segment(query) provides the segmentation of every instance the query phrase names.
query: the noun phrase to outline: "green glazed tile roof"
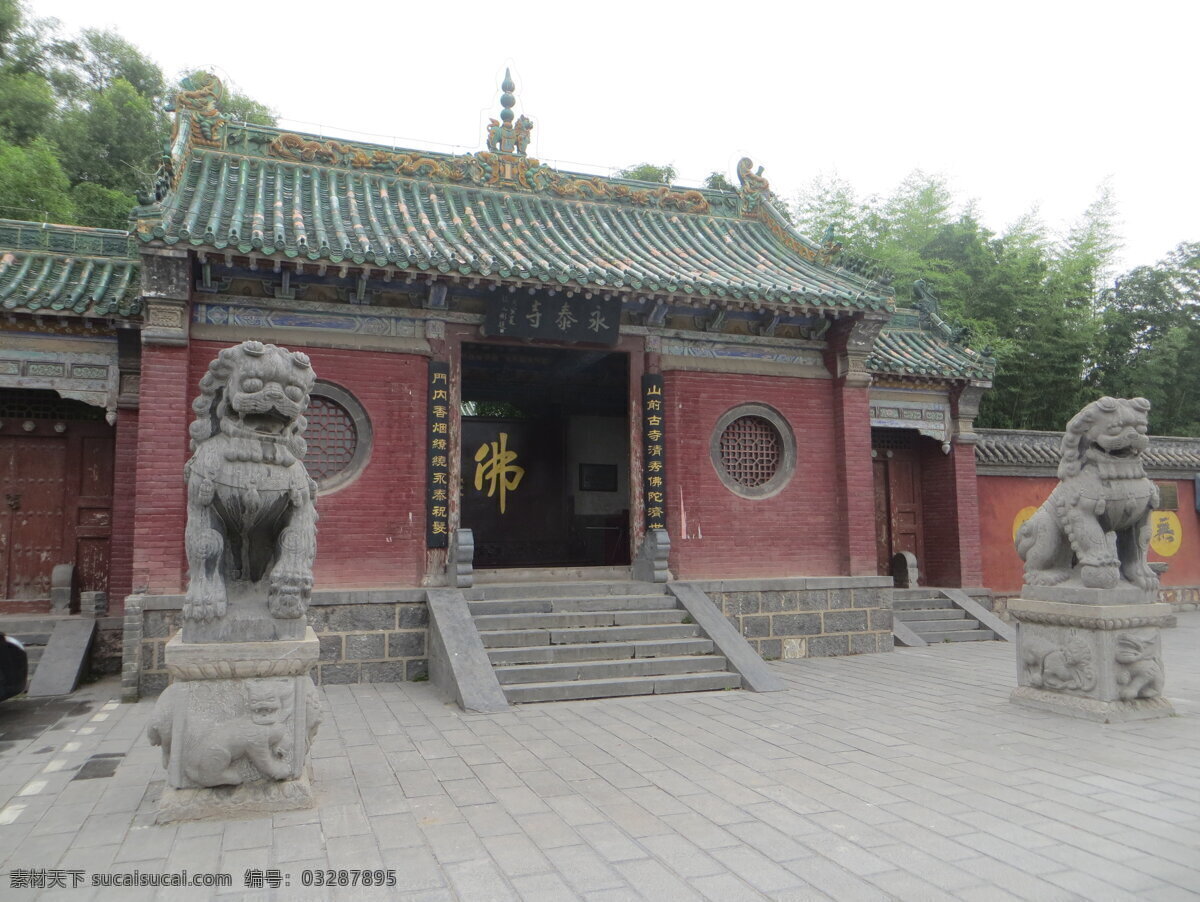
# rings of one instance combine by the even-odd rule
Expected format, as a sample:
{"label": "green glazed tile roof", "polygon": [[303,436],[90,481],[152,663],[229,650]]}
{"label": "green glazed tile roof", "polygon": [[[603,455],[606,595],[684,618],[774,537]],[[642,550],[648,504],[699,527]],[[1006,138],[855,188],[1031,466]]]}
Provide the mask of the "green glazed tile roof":
{"label": "green glazed tile roof", "polygon": [[141,310],[139,270],[135,245],[127,232],[0,220],[0,310],[108,317],[129,317],[138,315]]}
{"label": "green glazed tile roof", "polygon": [[[976,462],[981,467],[1015,470],[1053,470],[1060,463],[1063,432],[1020,430],[976,429],[979,439],[975,447]],[[1152,472],[1161,471],[1184,472],[1188,478],[1200,470],[1200,438],[1182,437],[1149,436],[1149,446],[1142,456],[1146,469]]]}
{"label": "green glazed tile roof", "polygon": [[891,375],[936,378],[991,380],[994,374],[995,362],[970,349],[954,344],[941,335],[921,326],[919,313],[914,310],[899,310],[891,321],[883,328],[867,360],[867,367],[872,372]]}
{"label": "green glazed tile roof", "polygon": [[819,249],[792,232],[769,201],[752,193],[689,190],[557,171],[525,156],[485,151],[458,156],[348,143],[254,126],[227,126],[219,115],[182,112],[173,144],[172,186],[158,208],[145,208],[136,233],[144,241],[347,265],[373,266],[596,288],[618,288],[765,303],[853,310],[890,310],[892,291],[855,272],[830,264]]}

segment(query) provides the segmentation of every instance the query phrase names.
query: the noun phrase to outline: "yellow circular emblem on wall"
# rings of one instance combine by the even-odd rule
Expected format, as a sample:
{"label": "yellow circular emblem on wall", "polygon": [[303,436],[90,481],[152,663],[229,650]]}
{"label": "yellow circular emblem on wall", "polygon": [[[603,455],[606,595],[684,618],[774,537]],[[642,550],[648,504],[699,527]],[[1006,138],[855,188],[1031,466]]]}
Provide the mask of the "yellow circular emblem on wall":
{"label": "yellow circular emblem on wall", "polygon": [[1169,511],[1156,511],[1151,512],[1150,520],[1151,532],[1151,548],[1159,555],[1165,557],[1171,557],[1179,550],[1182,539],[1182,531],[1181,522],[1176,513]]}
{"label": "yellow circular emblem on wall", "polygon": [[1014,542],[1021,526],[1036,513],[1039,508],[1032,506],[1028,506],[1023,508],[1019,511],[1014,519],[1012,529],[1012,535]]}

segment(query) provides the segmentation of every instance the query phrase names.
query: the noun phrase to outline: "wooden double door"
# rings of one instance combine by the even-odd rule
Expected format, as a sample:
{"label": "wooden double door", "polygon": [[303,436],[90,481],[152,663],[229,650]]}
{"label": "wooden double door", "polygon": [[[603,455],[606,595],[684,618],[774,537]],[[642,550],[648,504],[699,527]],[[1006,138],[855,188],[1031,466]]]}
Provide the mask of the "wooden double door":
{"label": "wooden double door", "polygon": [[919,454],[915,448],[875,448],[873,458],[878,574],[891,575],[893,555],[902,552],[912,552],[923,567],[924,563],[921,470]]}
{"label": "wooden double door", "polygon": [[6,419],[0,439],[0,600],[32,601],[49,600],[53,567],[62,563],[75,563],[77,584],[81,590],[107,590],[110,539],[112,529],[113,429],[105,423]]}

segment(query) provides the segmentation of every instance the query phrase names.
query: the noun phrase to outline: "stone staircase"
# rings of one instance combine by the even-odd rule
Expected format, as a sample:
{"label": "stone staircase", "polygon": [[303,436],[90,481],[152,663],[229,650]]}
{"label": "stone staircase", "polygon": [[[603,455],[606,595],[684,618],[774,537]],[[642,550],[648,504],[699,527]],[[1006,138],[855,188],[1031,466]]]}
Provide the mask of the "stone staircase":
{"label": "stone staircase", "polygon": [[35,672],[56,625],[70,615],[52,615],[18,614],[0,616],[0,631],[17,639],[25,646],[28,664],[28,678],[31,682]]}
{"label": "stone staircase", "polygon": [[484,598],[469,602],[470,613],[506,699],[516,703],[740,688],[742,677],[728,669],[726,658],[714,652],[714,646],[661,584],[620,581],[575,581],[559,583],[486,584],[479,587]]}
{"label": "stone staircase", "polygon": [[893,595],[893,618],[909,628],[928,644],[950,641],[987,641],[997,639],[997,635],[935,588],[916,588],[912,589],[895,589]]}

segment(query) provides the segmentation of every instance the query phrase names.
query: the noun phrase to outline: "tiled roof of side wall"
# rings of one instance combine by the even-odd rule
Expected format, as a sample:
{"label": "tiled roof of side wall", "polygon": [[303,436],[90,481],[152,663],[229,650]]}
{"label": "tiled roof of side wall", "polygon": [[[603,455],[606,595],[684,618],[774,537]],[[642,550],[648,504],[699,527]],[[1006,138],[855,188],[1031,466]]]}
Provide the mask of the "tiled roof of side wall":
{"label": "tiled roof of side wall", "polygon": [[0,309],[35,313],[111,317],[133,317],[141,313],[140,284],[136,245],[127,232],[0,220]]}
{"label": "tiled roof of side wall", "polygon": [[165,201],[161,225],[139,237],[206,248],[328,262],[382,266],[603,288],[624,288],[848,310],[890,310],[890,293],[854,274],[806,260],[781,245],[761,221],[733,216],[694,213],[623,203],[562,198],[550,193],[499,189],[240,155],[196,147],[183,162],[175,189]]}
{"label": "tiled roof of side wall", "polygon": [[[976,463],[982,468],[1040,469],[1056,469],[1060,459],[1063,433],[1040,431],[977,429],[980,439],[976,445]],[[1180,471],[1200,474],[1200,437],[1151,436],[1149,449],[1142,455],[1146,468],[1152,471]]]}
{"label": "tiled roof of side wall", "polygon": [[898,324],[894,321],[884,326],[867,359],[867,367],[871,372],[900,376],[986,380],[991,380],[994,373],[994,363],[976,352],[953,344],[944,338],[921,328]]}

